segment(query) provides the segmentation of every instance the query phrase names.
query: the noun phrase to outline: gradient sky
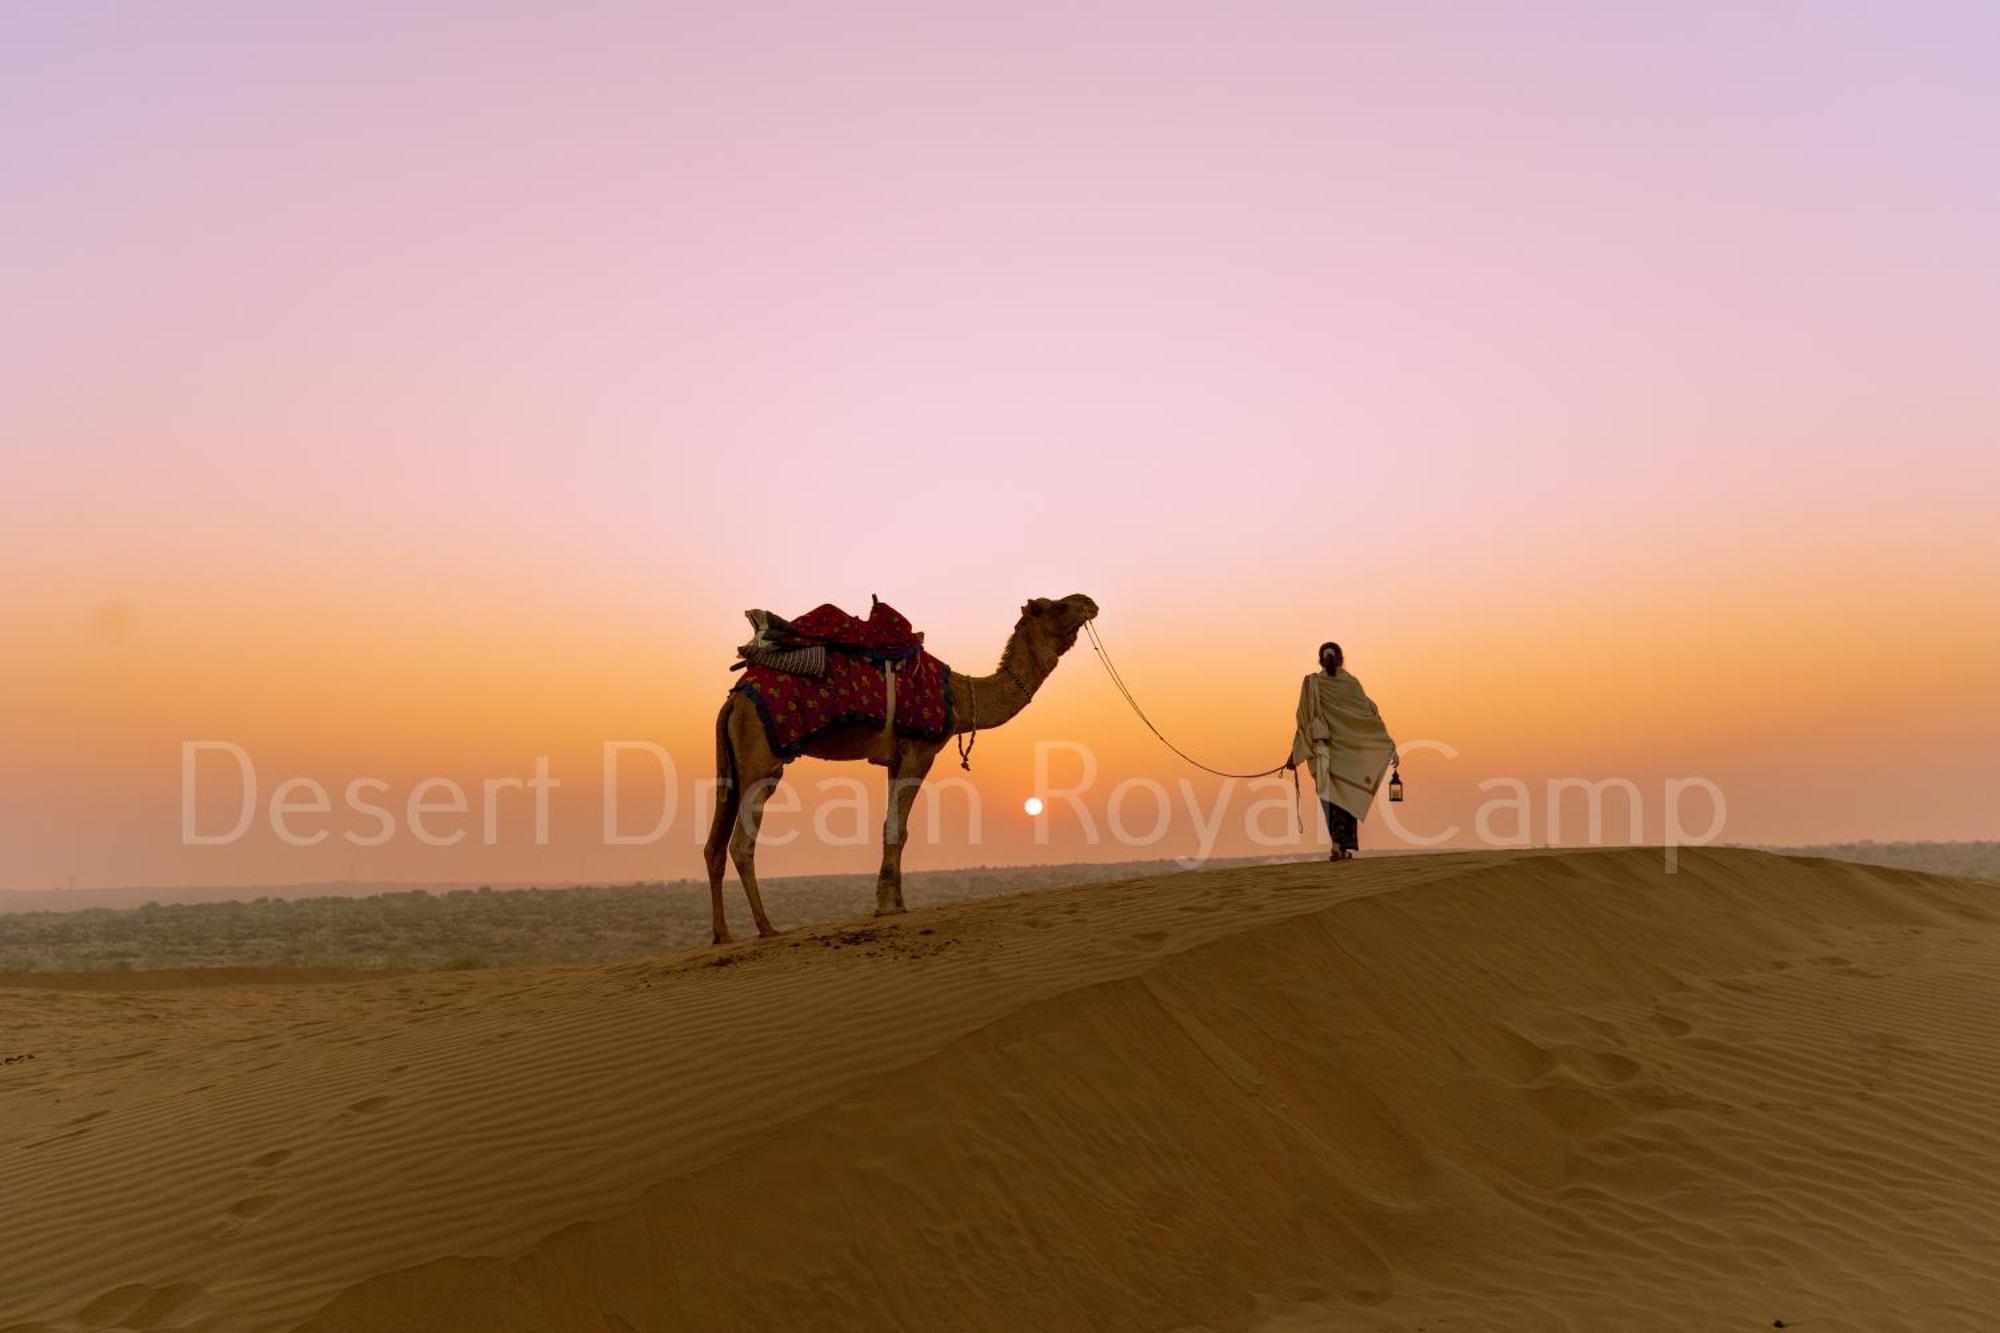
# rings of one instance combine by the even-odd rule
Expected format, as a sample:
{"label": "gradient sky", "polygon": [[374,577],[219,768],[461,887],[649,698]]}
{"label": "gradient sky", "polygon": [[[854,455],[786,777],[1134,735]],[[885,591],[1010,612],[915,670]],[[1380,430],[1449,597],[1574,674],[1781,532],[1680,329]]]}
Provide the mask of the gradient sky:
{"label": "gradient sky", "polygon": [[[1087,591],[1131,685],[1180,744],[1225,768],[1278,763],[1316,643],[1337,636],[1399,735],[1455,747],[1411,758],[1411,828],[1472,833],[1483,780],[1630,777],[1657,842],[1667,778],[1705,776],[1728,793],[1730,841],[2000,837],[2000,544],[1992,517],[2000,486],[2000,17],[1987,5],[1142,5],[878,6],[70,5],[0,6],[0,885],[628,879],[697,873],[691,804],[746,608],[892,600],[955,667],[988,670],[1023,599]],[[261,780],[383,778],[395,803],[425,776],[525,777],[542,754],[562,781],[550,843],[352,846],[336,813],[323,845],[180,846],[181,742],[242,744]],[[1102,777],[1217,786],[1157,747],[1080,649],[1021,720],[979,742],[984,840],[913,847],[911,867],[1189,853],[1181,823],[1150,852],[1089,843],[1061,810],[1043,846],[1022,814],[1038,740],[1090,746]],[[657,846],[605,848],[597,832],[600,743],[629,737],[665,745],[678,763],[681,823]],[[872,869],[875,851],[799,840],[766,855],[767,872]]]}

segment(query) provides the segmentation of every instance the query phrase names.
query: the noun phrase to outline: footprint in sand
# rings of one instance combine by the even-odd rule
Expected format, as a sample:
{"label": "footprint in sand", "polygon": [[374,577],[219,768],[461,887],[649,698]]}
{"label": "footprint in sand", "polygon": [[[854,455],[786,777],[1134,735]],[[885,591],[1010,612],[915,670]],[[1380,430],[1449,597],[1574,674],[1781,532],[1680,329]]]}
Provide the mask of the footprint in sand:
{"label": "footprint in sand", "polygon": [[202,1289],[188,1282],[156,1287],[141,1282],[112,1289],[95,1298],[79,1312],[77,1318],[90,1328],[149,1329],[158,1326],[171,1317],[173,1313]]}
{"label": "footprint in sand", "polygon": [[391,1098],[385,1095],[379,1095],[365,1098],[352,1104],[346,1108],[347,1112],[353,1114],[371,1114],[380,1110],[391,1102]]}
{"label": "footprint in sand", "polygon": [[242,1232],[257,1219],[272,1210],[280,1200],[278,1193],[268,1192],[246,1197],[232,1204],[210,1223],[209,1233],[218,1238],[227,1238]]}
{"label": "footprint in sand", "polygon": [[1560,1068],[1569,1074],[1599,1085],[1623,1083],[1635,1077],[1643,1068],[1638,1062],[1618,1052],[1596,1051],[1574,1045],[1551,1047],[1548,1054],[1554,1058],[1551,1068]]}
{"label": "footprint in sand", "polygon": [[237,1221],[246,1221],[268,1212],[278,1201],[279,1196],[274,1193],[265,1193],[252,1196],[238,1201],[227,1210],[226,1216]]}
{"label": "footprint in sand", "polygon": [[1653,1015],[1653,1023],[1660,1031],[1669,1036],[1676,1037],[1686,1036],[1693,1031],[1692,1025],[1681,1019],[1663,1013]]}
{"label": "footprint in sand", "polygon": [[1599,1078],[1609,1083],[1623,1083],[1635,1077],[1643,1068],[1640,1063],[1624,1055],[1613,1052],[1595,1052],[1587,1064]]}
{"label": "footprint in sand", "polygon": [[280,1148],[265,1153],[252,1160],[251,1166],[261,1170],[270,1170],[284,1163],[293,1155],[292,1150]]}

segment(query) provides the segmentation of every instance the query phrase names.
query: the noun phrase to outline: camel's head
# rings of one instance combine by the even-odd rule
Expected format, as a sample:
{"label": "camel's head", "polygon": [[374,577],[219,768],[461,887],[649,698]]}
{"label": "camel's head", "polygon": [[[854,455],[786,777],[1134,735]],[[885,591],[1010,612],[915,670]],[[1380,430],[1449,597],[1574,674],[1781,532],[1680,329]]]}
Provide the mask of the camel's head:
{"label": "camel's head", "polygon": [[1083,625],[1097,617],[1099,607],[1090,597],[1080,594],[1072,594],[1060,599],[1035,598],[1022,607],[1022,624],[1037,631],[1060,651],[1065,652],[1074,645]]}

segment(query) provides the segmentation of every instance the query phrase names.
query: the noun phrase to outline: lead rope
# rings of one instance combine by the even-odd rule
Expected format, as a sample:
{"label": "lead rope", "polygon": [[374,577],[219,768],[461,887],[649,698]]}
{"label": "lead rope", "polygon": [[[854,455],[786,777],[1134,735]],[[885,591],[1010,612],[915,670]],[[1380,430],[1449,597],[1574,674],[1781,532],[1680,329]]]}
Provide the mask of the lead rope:
{"label": "lead rope", "polygon": [[970,756],[977,737],[978,727],[977,723],[976,692],[968,681],[966,693],[970,714],[970,733],[960,733],[955,739],[962,769],[970,772]]}
{"label": "lead rope", "polygon": [[[1084,627],[1095,651],[1117,690],[1146,727],[1173,753],[1195,767],[1210,774],[1226,778],[1253,780],[1283,772],[1289,765],[1281,764],[1271,769],[1253,773],[1237,773],[1215,769],[1198,761],[1170,741],[1149,718],[1129,688],[1104,647],[1093,622],[1086,621]],[[1291,769],[1295,792],[1292,808],[1296,829],[1303,836],[1303,824],[1298,812],[1302,797],[1296,766]]]}
{"label": "lead rope", "polygon": [[[963,769],[970,771],[970,755],[977,738],[976,690],[967,679],[967,698],[970,708],[970,733],[960,733],[955,739]],[[1032,700],[1034,694],[1003,658],[999,670],[1007,675],[1024,702]]]}

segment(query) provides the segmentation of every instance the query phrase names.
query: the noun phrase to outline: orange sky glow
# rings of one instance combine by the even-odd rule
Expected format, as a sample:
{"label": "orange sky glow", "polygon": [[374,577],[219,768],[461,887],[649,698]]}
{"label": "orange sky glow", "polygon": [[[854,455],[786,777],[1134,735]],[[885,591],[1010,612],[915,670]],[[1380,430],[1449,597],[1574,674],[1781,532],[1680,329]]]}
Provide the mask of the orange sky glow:
{"label": "orange sky glow", "polygon": [[[2000,488],[2000,183],[1989,154],[2000,101],[1979,57],[2000,33],[1980,9],[1753,13],[1301,5],[837,12],[689,7],[579,20],[336,7],[21,14],[0,56],[0,229],[11,269],[0,329],[0,886],[628,880],[698,875],[701,792],[743,609],[895,603],[954,668],[989,671],[1024,599],[1087,592],[1128,682],[1176,744],[1225,769],[1279,763],[1316,644],[1337,637],[1410,754],[1402,830],[1370,820],[1367,847],[1473,842],[1500,780],[1533,793],[1524,838],[1550,837],[1550,779],[1629,779],[1642,795],[1643,841],[1662,839],[1669,781],[1703,778],[1725,794],[1730,842],[2000,837],[2000,548],[1991,513]],[[980,738],[971,781],[983,825],[973,839],[956,790],[910,867],[1278,852],[1247,831],[1258,798],[1181,764],[1128,712],[1083,644],[1020,720]],[[326,839],[289,846],[263,816],[229,846],[182,842],[183,743],[231,742],[255,761],[262,804],[287,777],[325,785],[337,808],[291,822]],[[881,771],[807,762],[761,866],[770,874],[873,869]],[[606,845],[600,775],[606,741],[650,741],[671,757],[678,815],[657,841]],[[471,793],[459,842],[356,844],[343,786],[377,777],[394,809],[427,777]],[[478,829],[481,781],[531,775],[539,756],[558,780],[545,845],[511,788],[493,844]],[[1094,789],[1031,820],[1038,752],[1095,760]],[[868,784],[864,837],[823,837],[813,820],[846,776]],[[1129,824],[1150,824],[1155,782],[1176,808],[1151,842],[1088,836],[1123,783]],[[625,827],[647,826],[663,806],[661,770],[633,760],[621,781]],[[235,817],[233,767],[200,769],[203,828]],[[1576,841],[1582,801],[1556,816]]]}

